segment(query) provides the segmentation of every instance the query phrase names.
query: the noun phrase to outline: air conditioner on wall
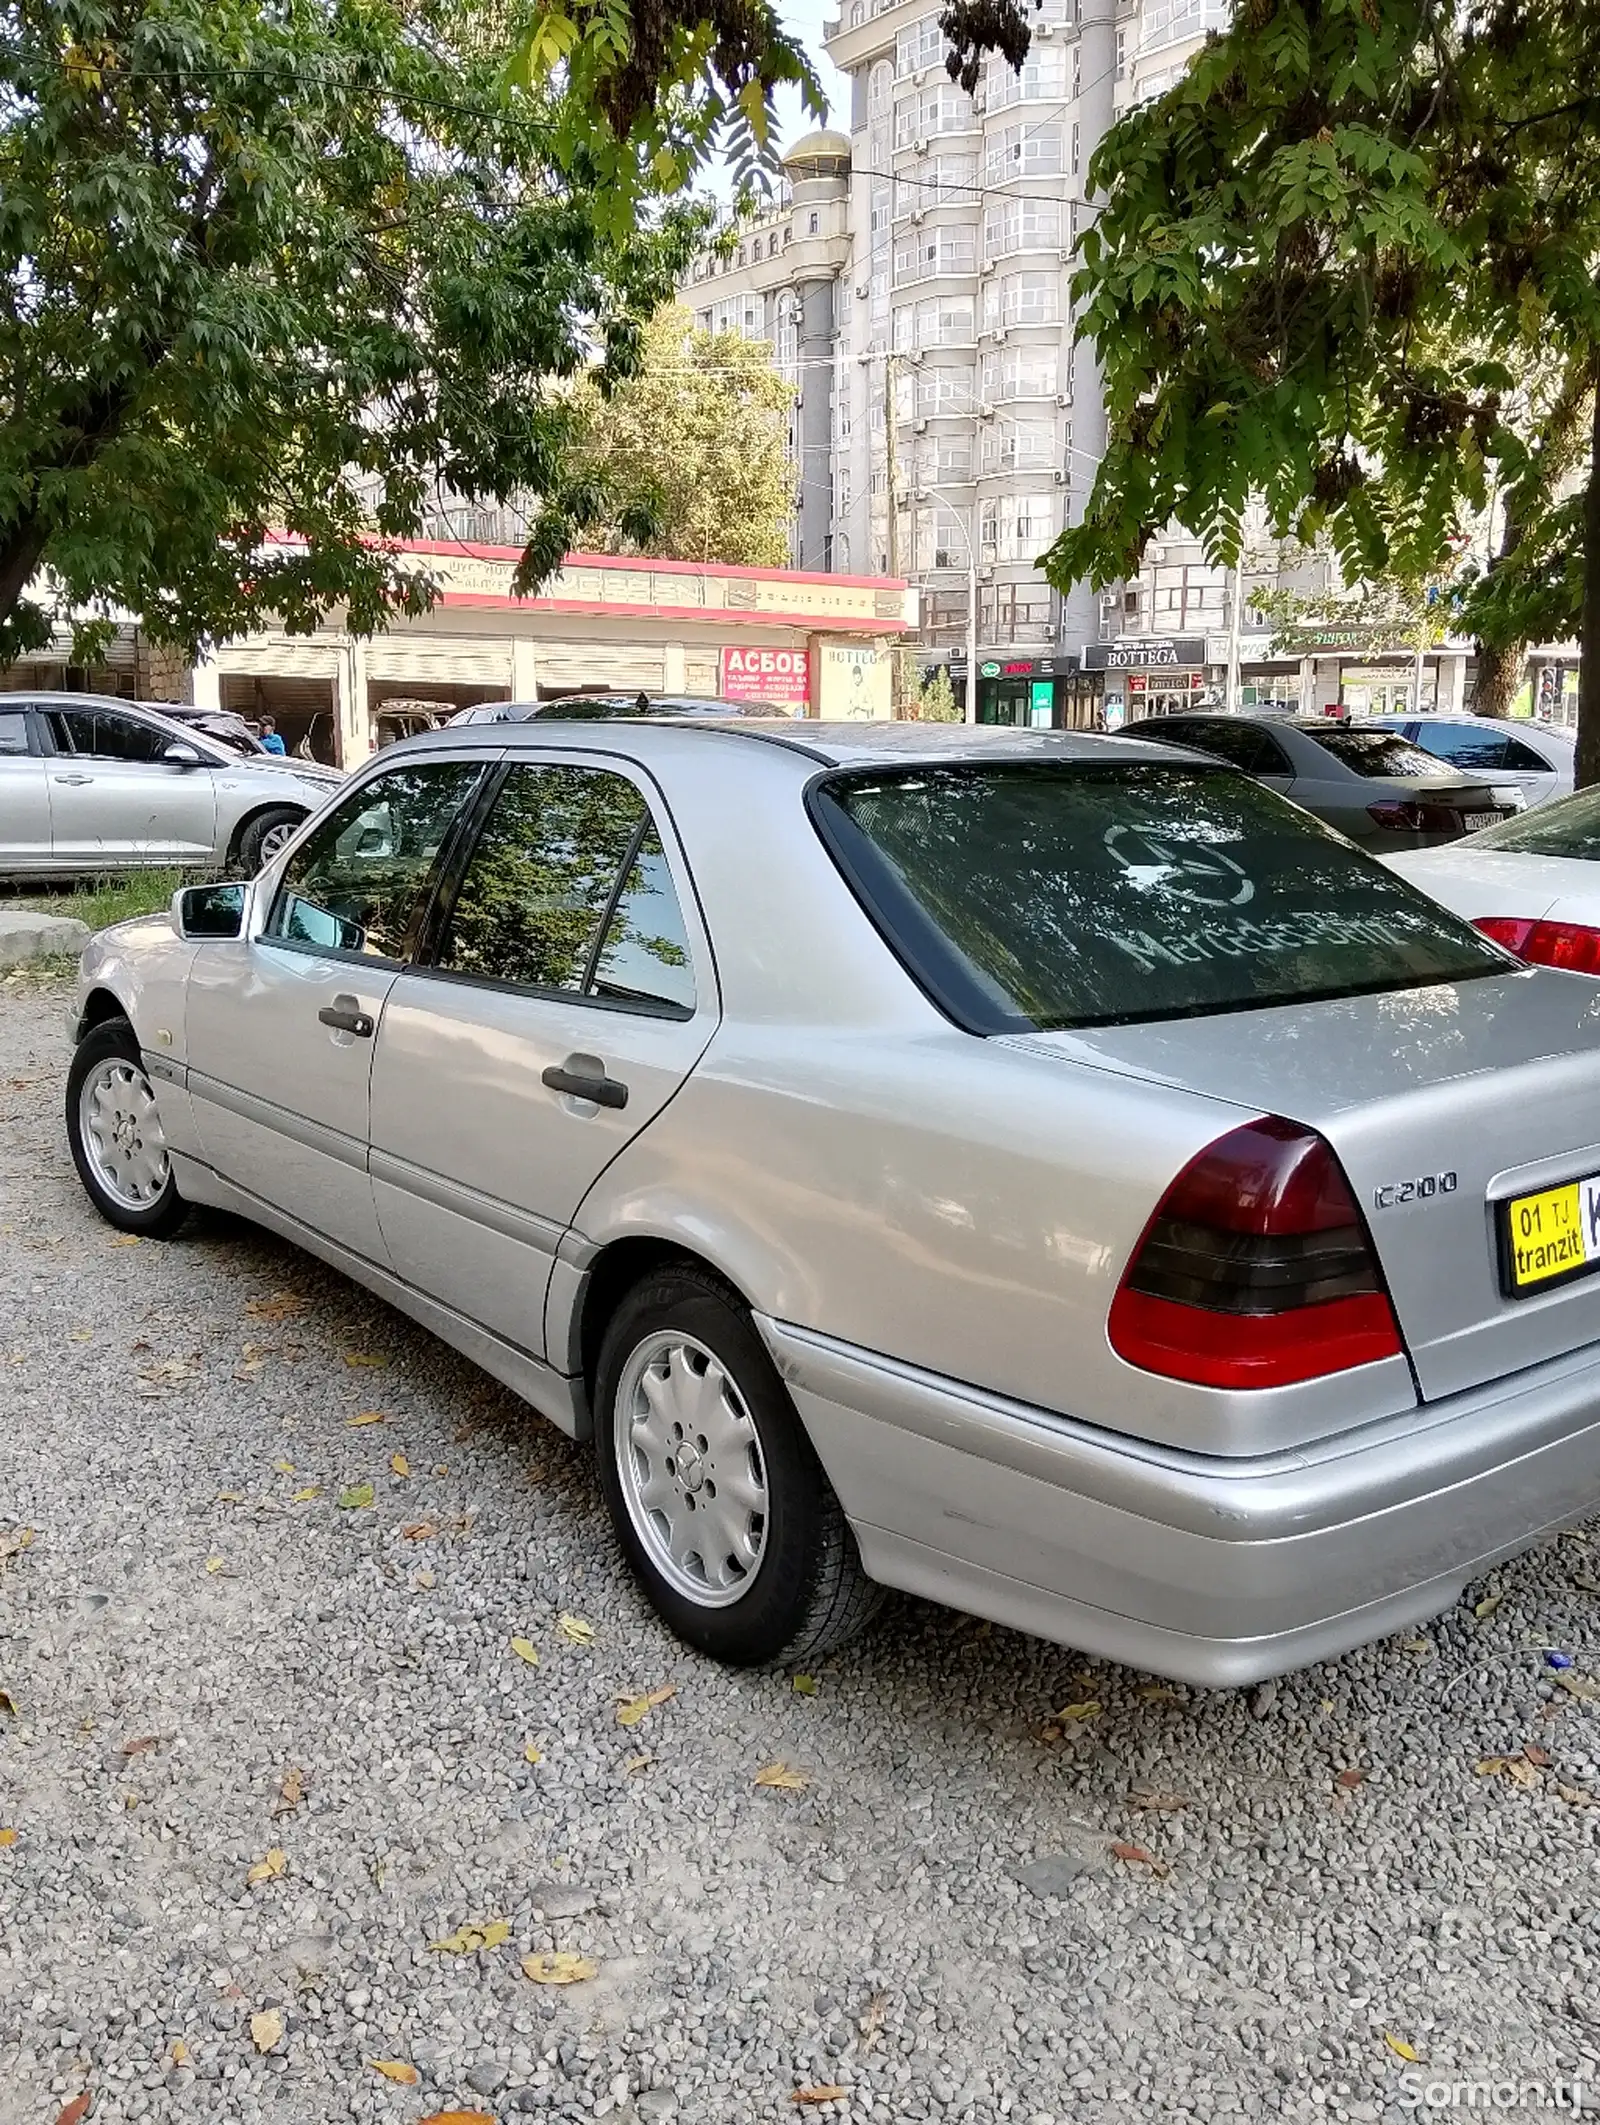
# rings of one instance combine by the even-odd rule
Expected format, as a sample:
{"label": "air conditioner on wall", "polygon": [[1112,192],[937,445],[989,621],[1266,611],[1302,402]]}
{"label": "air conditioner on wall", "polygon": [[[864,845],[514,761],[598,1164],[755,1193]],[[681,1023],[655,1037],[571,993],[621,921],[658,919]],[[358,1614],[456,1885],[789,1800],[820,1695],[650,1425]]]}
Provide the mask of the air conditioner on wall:
{"label": "air conditioner on wall", "polygon": [[993,341],[997,344],[1005,342],[1008,336],[1007,327],[1001,326],[994,329],[992,333]]}
{"label": "air conditioner on wall", "polygon": [[979,270],[979,278],[986,278],[994,274],[997,269],[997,261],[991,259],[984,262]]}
{"label": "air conditioner on wall", "polygon": [[855,284],[855,295],[857,299],[866,300],[871,294],[870,282]]}
{"label": "air conditioner on wall", "polygon": [[919,207],[911,210],[906,218],[910,225],[915,226],[920,225],[924,218],[924,210]]}
{"label": "air conditioner on wall", "polygon": [[996,416],[996,410],[994,406],[986,403],[981,403],[977,409],[977,418],[982,421],[993,421]]}
{"label": "air conditioner on wall", "polygon": [[1057,469],[1052,474],[1053,485],[1062,486],[1068,484],[1070,475],[1065,469]]}
{"label": "air conditioner on wall", "polygon": [[926,138],[919,138],[913,142],[913,153],[918,156],[925,156],[928,150],[928,143]]}
{"label": "air conditioner on wall", "polygon": [[1069,390],[1056,394],[1055,403],[1057,407],[1070,409],[1074,403],[1073,391]]}
{"label": "air conditioner on wall", "polygon": [[914,433],[919,434],[925,433],[928,427],[928,420],[925,418],[919,418],[914,423]]}

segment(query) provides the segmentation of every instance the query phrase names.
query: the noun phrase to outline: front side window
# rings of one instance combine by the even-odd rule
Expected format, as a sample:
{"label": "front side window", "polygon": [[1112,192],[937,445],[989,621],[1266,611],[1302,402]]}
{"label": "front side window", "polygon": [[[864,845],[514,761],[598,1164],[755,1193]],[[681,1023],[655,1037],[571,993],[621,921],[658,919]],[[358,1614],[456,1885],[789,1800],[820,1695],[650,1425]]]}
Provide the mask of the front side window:
{"label": "front side window", "polygon": [[0,757],[24,755],[29,751],[27,721],[24,713],[0,709]]}
{"label": "front side window", "polygon": [[1018,764],[834,773],[813,790],[813,814],[826,842],[873,921],[922,985],[956,1022],[985,1035],[1202,1015],[1505,973],[1506,959],[1455,917],[1274,793],[1229,771],[1154,762],[1099,766]]}
{"label": "front side window", "polygon": [[377,776],[336,805],[292,858],[281,881],[263,935],[270,940],[327,951],[403,961],[413,945],[440,850],[454,822],[481,778],[482,767],[473,761],[422,762]]}
{"label": "front side window", "polygon": [[658,835],[639,789],[622,775],[586,766],[514,766],[497,798],[468,864],[435,958],[439,969],[469,978],[650,1009],[693,1012],[693,989],[685,927]]}
{"label": "front side window", "polygon": [[113,712],[87,708],[47,710],[47,719],[57,753],[144,764],[161,762],[169,745],[178,741],[170,734],[135,718]]}

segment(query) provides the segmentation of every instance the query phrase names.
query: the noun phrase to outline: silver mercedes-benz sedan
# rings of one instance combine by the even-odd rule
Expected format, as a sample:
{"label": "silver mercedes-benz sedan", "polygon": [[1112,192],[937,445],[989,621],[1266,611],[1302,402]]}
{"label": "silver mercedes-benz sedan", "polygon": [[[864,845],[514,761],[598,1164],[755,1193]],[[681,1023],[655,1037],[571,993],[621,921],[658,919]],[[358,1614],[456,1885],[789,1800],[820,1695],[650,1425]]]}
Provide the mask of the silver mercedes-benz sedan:
{"label": "silver mercedes-benz sedan", "polygon": [[344,777],[335,768],[253,752],[243,755],[184,712],[182,721],[154,706],[92,695],[0,693],[0,877],[33,877],[156,866],[236,866],[250,873],[269,861]]}
{"label": "silver mercedes-benz sedan", "polygon": [[1211,760],[1118,738],[909,725],[536,721],[433,731],[384,753],[250,885],[190,888],[166,917],[107,930],[86,951],[66,1117],[82,1182],[112,1224],[163,1236],[197,1203],[224,1206],[290,1237],[436,1331],[594,1449],[618,1538],[657,1609],[696,1646],[738,1663],[810,1660],[863,1624],[881,1586],[900,1587],[1090,1651],[1207,1684],[1238,1683],[1325,1657],[1443,1610],[1484,1567],[1600,1504],[1600,988],[1518,962],[1277,794]]}

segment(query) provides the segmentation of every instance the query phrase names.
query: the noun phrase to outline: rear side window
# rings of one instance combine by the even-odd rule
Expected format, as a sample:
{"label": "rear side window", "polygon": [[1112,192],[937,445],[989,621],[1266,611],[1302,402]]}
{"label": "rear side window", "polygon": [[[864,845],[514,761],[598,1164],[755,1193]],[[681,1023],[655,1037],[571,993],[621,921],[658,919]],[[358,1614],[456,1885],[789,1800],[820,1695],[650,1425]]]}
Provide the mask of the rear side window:
{"label": "rear side window", "polygon": [[836,774],[813,786],[811,804],[818,827],[867,910],[915,977],[956,1022],[988,1034],[1203,1015],[1506,972],[1506,959],[1450,914],[1274,793],[1233,773],[1156,763],[1097,766],[1012,764]]}
{"label": "rear side window", "polygon": [[1554,802],[1521,813],[1473,837],[1473,846],[1541,855],[1590,859],[1600,858],[1600,784]]}
{"label": "rear side window", "polygon": [[1480,730],[1471,725],[1449,724],[1434,726],[1418,725],[1416,743],[1422,750],[1461,769],[1500,770],[1508,765],[1507,755],[1511,741],[1506,733]]}
{"label": "rear side window", "polygon": [[1159,720],[1140,724],[1127,735],[1160,740],[1189,747],[1225,761],[1244,772],[1257,775],[1290,775],[1292,771],[1289,761],[1275,741],[1252,722],[1173,720],[1170,729]]}
{"label": "rear side window", "polygon": [[1383,730],[1341,728],[1331,722],[1306,732],[1317,745],[1359,776],[1376,779],[1393,778],[1436,777],[1448,771],[1441,761],[1397,733]]}
{"label": "rear side window", "polygon": [[0,708],[0,757],[23,755],[29,751],[27,722],[25,714]]}

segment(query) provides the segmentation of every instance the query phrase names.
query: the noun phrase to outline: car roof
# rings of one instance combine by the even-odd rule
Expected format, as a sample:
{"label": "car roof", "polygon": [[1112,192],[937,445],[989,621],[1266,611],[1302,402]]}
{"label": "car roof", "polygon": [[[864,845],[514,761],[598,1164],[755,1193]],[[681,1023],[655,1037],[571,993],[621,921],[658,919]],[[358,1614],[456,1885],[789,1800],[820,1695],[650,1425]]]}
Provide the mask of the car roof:
{"label": "car roof", "polygon": [[[781,746],[800,758],[831,766],[911,766],[974,761],[1090,761],[1109,764],[1147,760],[1149,742],[1105,734],[895,721],[878,722],[781,717],[714,718],[675,715],[564,722],[556,718],[448,727],[403,740],[405,751],[433,750],[442,745],[484,743],[513,752],[580,747],[610,752],[636,742],[653,750],[661,745],[694,746],[717,740]],[[396,746],[383,755],[390,761],[402,749]]]}
{"label": "car roof", "polygon": [[1414,714],[1406,713],[1354,719],[1354,727],[1375,727],[1393,729],[1414,723],[1423,729],[1431,725],[1463,724],[1518,736],[1532,735],[1575,746],[1576,732],[1526,717],[1486,717],[1467,711],[1434,710]]}

